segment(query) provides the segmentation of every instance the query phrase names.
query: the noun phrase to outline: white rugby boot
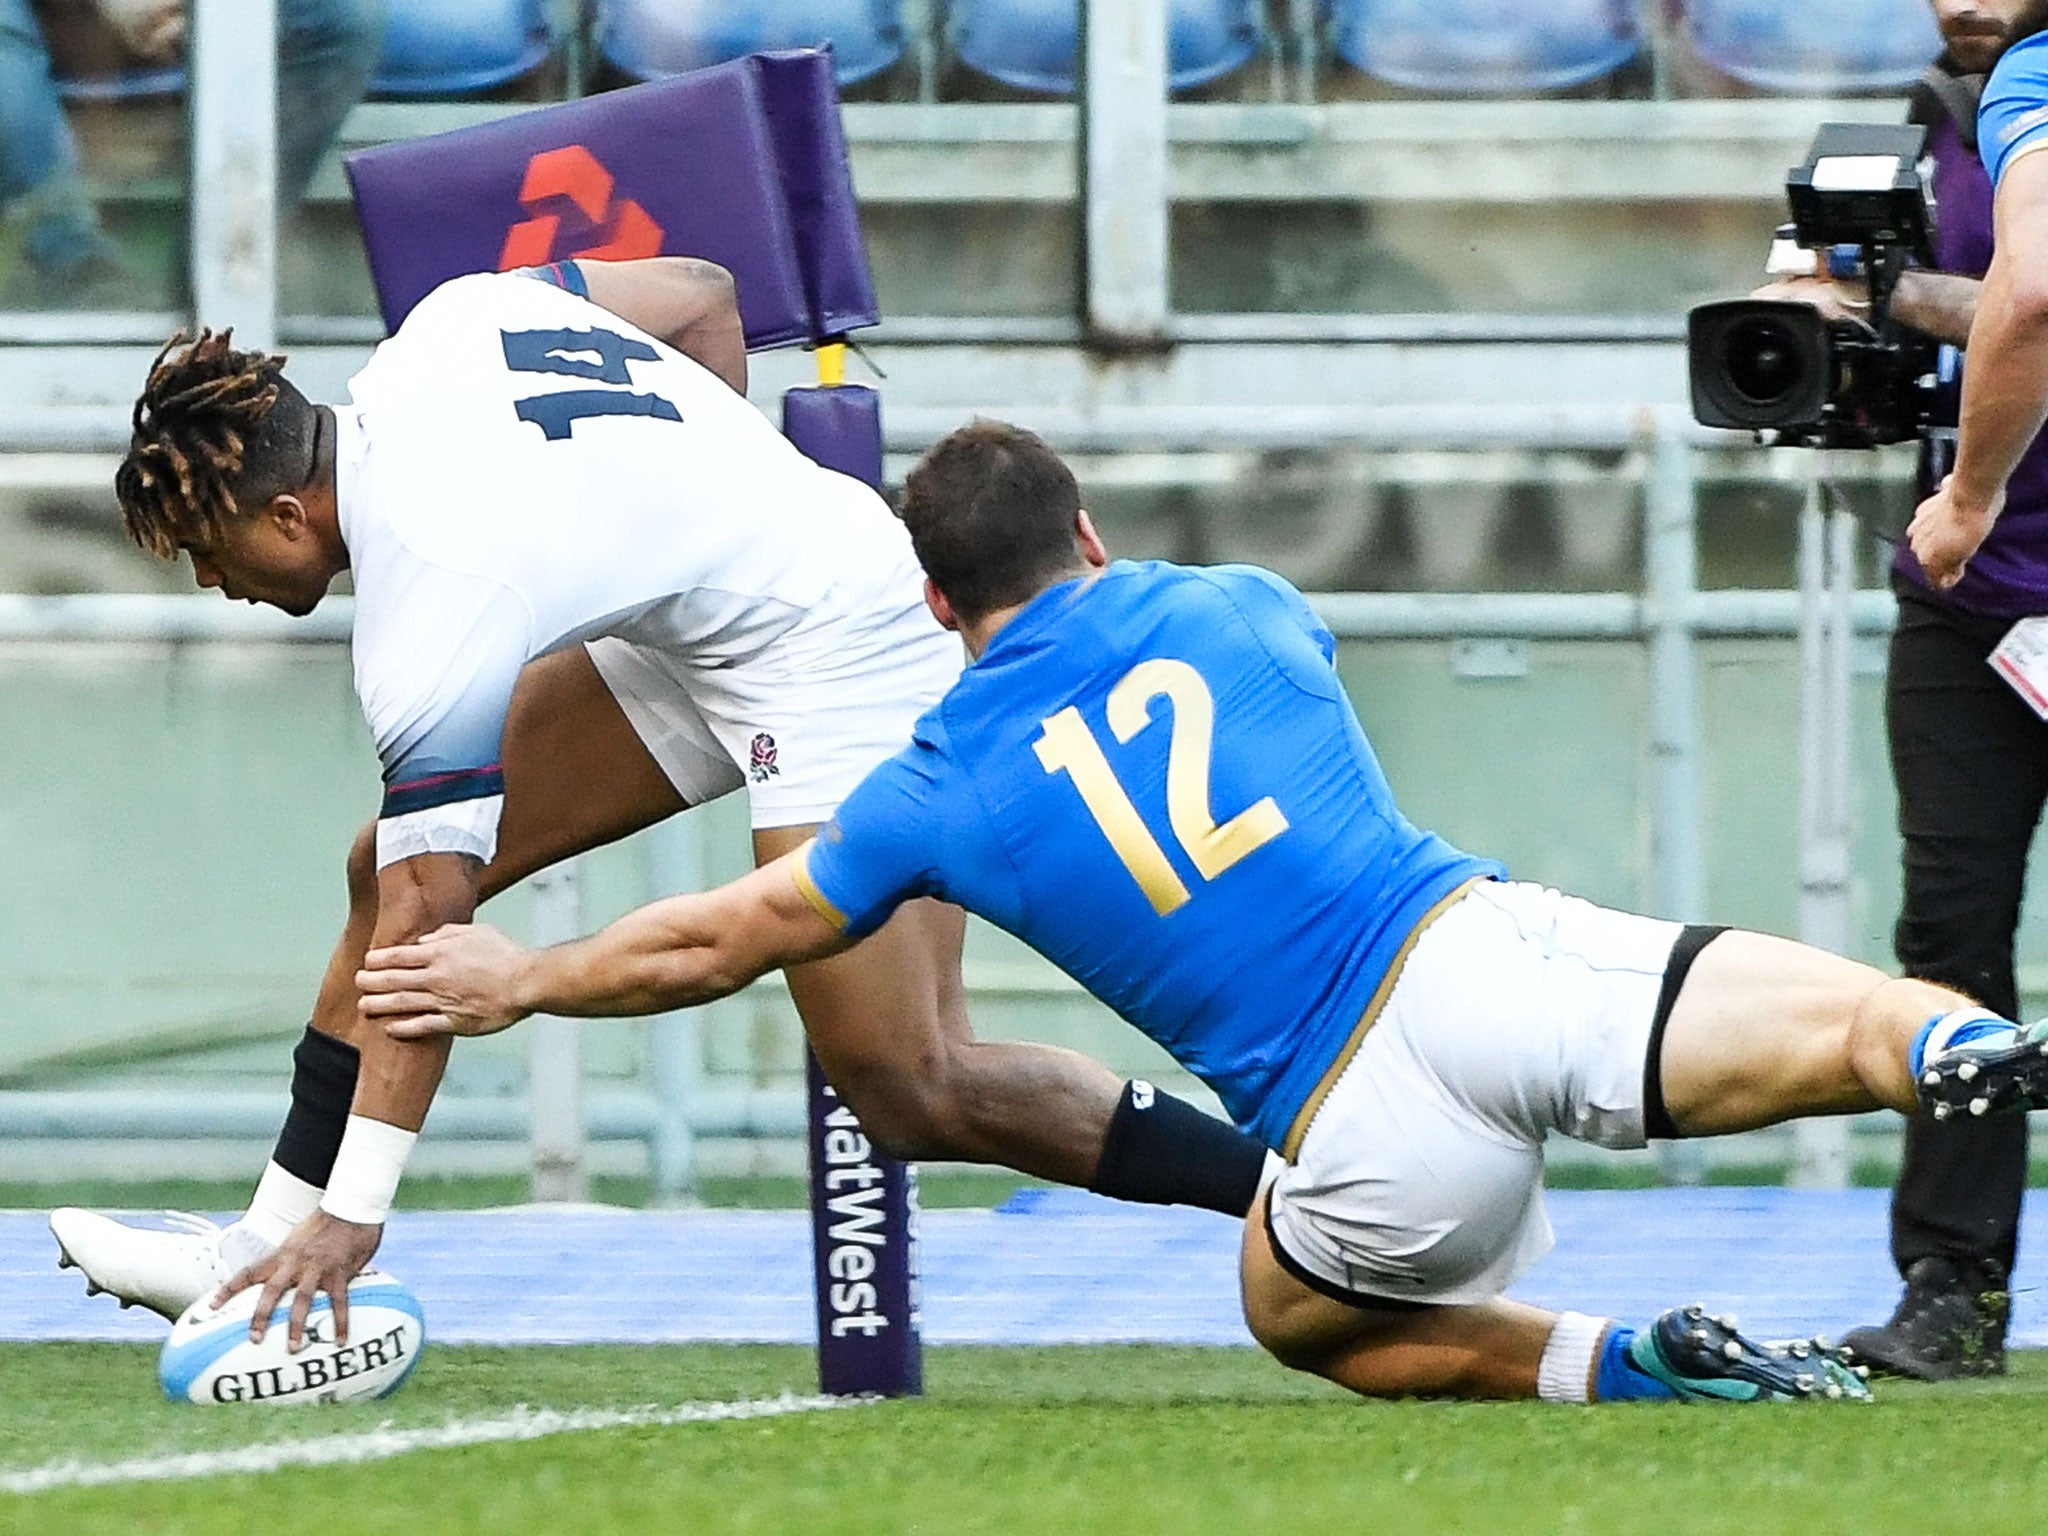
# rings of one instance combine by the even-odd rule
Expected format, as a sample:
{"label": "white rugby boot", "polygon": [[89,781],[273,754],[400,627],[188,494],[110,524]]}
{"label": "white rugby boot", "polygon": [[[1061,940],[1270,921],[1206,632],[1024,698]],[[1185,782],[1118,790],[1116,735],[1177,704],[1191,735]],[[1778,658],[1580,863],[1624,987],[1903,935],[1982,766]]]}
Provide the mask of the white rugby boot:
{"label": "white rugby boot", "polygon": [[196,1215],[166,1211],[164,1228],[132,1226],[80,1208],[60,1208],[51,1213],[48,1225],[59,1246],[59,1268],[78,1267],[87,1281],[87,1295],[112,1294],[124,1309],[138,1304],[174,1322],[197,1300],[215,1290],[242,1266],[231,1264],[223,1254],[223,1239],[232,1231]]}

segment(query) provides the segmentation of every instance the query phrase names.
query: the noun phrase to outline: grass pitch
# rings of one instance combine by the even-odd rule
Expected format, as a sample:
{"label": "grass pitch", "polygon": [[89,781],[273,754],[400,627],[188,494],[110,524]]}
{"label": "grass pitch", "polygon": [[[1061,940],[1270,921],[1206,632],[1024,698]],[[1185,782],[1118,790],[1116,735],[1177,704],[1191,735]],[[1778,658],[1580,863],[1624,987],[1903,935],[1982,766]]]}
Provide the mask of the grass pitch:
{"label": "grass pitch", "polygon": [[[1884,1384],[1875,1407],[1819,1404],[1727,1409],[1662,1406],[1572,1410],[1536,1405],[1366,1404],[1281,1369],[1248,1350],[1121,1348],[930,1350],[925,1400],[751,1421],[598,1430],[523,1443],[422,1451],[371,1464],[0,1496],[0,1532],[234,1536],[246,1532],[635,1536],[684,1532],[946,1533],[1223,1533],[1331,1531],[1649,1533],[1861,1532],[2035,1532],[2048,1502],[2048,1459],[2037,1451],[2048,1402],[2048,1358],[2018,1356],[2007,1379],[1937,1388]],[[809,1351],[766,1347],[437,1349],[391,1404],[260,1413],[176,1408],[155,1397],[152,1351],[126,1346],[0,1345],[0,1470],[106,1461],[495,1417],[517,1403],[565,1409],[748,1399],[815,1390]]]}

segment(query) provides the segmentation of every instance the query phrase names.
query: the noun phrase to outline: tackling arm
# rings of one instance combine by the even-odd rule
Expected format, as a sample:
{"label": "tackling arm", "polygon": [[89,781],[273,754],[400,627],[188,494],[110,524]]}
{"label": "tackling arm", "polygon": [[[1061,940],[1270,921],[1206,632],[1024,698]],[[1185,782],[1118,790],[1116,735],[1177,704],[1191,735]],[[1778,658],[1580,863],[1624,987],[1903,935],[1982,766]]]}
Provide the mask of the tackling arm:
{"label": "tackling arm", "polygon": [[732,273],[714,262],[694,257],[656,257],[618,262],[579,258],[577,263],[591,301],[639,327],[709,369],[740,394],[746,394],[748,377],[746,346]]}
{"label": "tackling arm", "polygon": [[808,844],[715,891],[665,899],[630,913],[589,939],[528,952],[488,926],[443,928],[414,943],[372,949],[358,978],[363,1016],[395,1042],[434,1042],[445,1055],[448,1036],[488,1034],[507,1028],[532,1013],[593,1017],[642,1015],[705,1003],[732,994],[770,970],[839,953],[854,943],[815,907],[799,885]]}

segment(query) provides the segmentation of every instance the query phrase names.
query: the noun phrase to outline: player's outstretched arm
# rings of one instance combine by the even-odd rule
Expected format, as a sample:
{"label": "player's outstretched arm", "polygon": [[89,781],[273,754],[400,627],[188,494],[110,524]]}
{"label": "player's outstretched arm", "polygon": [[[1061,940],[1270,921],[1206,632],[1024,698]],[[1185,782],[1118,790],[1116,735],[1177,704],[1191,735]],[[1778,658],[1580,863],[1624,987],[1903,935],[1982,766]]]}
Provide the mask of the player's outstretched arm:
{"label": "player's outstretched arm", "polygon": [[714,262],[694,257],[658,257],[619,262],[577,258],[590,300],[639,327],[710,370],[744,396],[748,379],[746,348],[733,274]]}
{"label": "player's outstretched arm", "polygon": [[[379,914],[372,940],[372,949],[401,945],[471,919],[477,902],[481,865],[473,858],[451,854],[428,854],[395,862],[379,872]],[[420,1129],[445,1070],[450,1041],[384,1037],[380,1031],[366,1031],[360,1041],[361,1063],[353,1113],[413,1131]]]}
{"label": "player's outstretched arm", "polygon": [[[413,1135],[419,1130],[443,1076],[452,1042],[445,1038],[399,1039],[369,1029],[359,1034],[360,1069],[347,1132],[319,1210],[299,1226],[278,1250],[230,1278],[216,1295],[216,1303],[251,1285],[262,1286],[249,1331],[260,1341],[281,1298],[292,1295],[288,1337],[297,1349],[316,1296],[324,1290],[331,1297],[338,1339],[348,1338],[347,1284],[369,1263],[381,1241],[382,1223]],[[379,913],[371,944],[389,946],[472,915],[477,900],[480,860],[463,855],[436,852],[398,860],[378,872]],[[375,1145],[351,1142],[366,1134]]]}
{"label": "player's outstretched arm", "polygon": [[372,949],[358,978],[363,1016],[397,1042],[497,1032],[534,1013],[590,1017],[635,1016],[706,1003],[731,994],[770,970],[844,951],[853,942],[819,914],[798,888],[795,868],[807,850],[799,849],[718,890],[666,899],[630,913],[591,938],[530,952],[489,926],[451,925],[410,944]]}

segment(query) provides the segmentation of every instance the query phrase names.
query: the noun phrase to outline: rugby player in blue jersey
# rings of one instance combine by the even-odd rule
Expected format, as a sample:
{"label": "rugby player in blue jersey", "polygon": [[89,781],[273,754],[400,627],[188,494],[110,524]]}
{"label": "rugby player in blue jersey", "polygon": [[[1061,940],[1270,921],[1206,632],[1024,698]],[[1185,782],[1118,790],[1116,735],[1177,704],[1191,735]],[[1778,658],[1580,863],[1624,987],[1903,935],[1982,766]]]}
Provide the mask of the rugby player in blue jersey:
{"label": "rugby player in blue jersey", "polygon": [[721,997],[772,968],[846,950],[912,898],[941,897],[1021,936],[1171,1052],[1282,1160],[1246,1225],[1241,1282],[1250,1330],[1279,1360],[1371,1395],[1539,1396],[1552,1399],[1864,1397],[1867,1389],[1836,1356],[1813,1346],[1761,1347],[1694,1309],[1670,1311],[1638,1334],[1606,1319],[1521,1306],[1501,1294],[1552,1242],[1541,1199],[1543,1140],[1552,1131],[1610,1147],[1749,1129],[1800,1115],[1870,1110],[1991,1113],[2048,1102],[2042,1046],[1960,994],[1766,935],[1648,920],[1522,883],[1403,819],[1334,670],[1332,637],[1287,583],[1257,568],[1111,563],[1060,460],[1030,433],[983,421],[939,443],[908,478],[903,508],[935,612],[976,658],[899,755],[869,773],[813,842],[721,890],[654,903],[587,940],[530,953],[486,927],[453,927],[368,955],[361,1009],[399,1038],[492,1032],[531,1013],[642,1014]]}

